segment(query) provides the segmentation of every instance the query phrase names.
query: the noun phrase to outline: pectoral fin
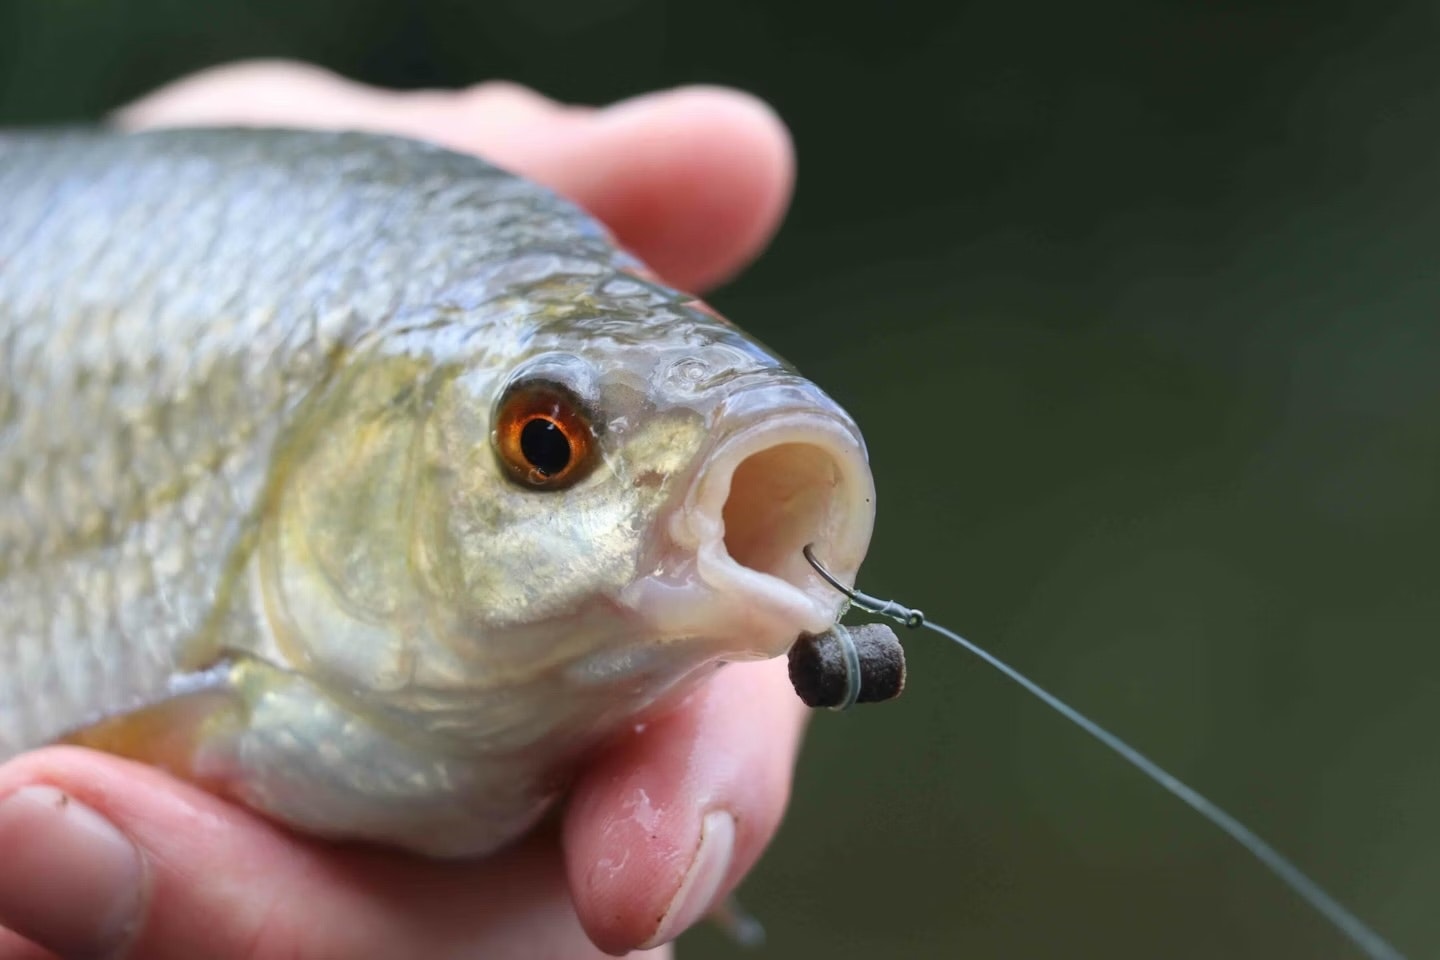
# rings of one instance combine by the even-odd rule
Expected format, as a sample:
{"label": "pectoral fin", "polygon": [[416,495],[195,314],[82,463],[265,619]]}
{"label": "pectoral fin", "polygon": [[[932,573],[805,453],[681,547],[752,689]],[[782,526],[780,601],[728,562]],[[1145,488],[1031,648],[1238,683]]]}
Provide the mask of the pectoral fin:
{"label": "pectoral fin", "polygon": [[58,742],[94,749],[152,765],[185,779],[217,786],[214,764],[200,764],[202,750],[231,739],[241,730],[246,710],[243,702],[222,675],[204,678],[191,685],[195,688],[133,711],[108,717],[63,736]]}

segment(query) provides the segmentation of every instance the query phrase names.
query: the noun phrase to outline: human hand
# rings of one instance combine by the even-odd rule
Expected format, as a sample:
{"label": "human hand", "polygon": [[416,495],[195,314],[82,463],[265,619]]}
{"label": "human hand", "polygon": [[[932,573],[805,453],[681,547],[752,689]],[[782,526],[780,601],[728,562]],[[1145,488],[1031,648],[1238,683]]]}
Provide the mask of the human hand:
{"label": "human hand", "polygon": [[[304,838],[157,770],[75,747],[39,749],[0,767],[0,960],[70,957],[194,958],[441,957],[451,956],[580,958],[666,944],[741,880],[772,835],[785,805],[804,714],[779,662],[732,665],[669,714],[607,749],[584,770],[562,815],[534,836],[480,863],[442,863]],[[118,114],[123,126],[254,124],[363,129],[415,136],[473,152],[558,190],[600,216],[624,244],[675,286],[696,291],[733,275],[765,245],[778,223],[790,194],[792,158],[788,136],[773,115],[742,94],[698,88],[651,95],[601,110],[560,106],[519,87],[491,83],[460,92],[390,93],[354,85],[311,67],[269,63],[224,67],[182,80]]]}

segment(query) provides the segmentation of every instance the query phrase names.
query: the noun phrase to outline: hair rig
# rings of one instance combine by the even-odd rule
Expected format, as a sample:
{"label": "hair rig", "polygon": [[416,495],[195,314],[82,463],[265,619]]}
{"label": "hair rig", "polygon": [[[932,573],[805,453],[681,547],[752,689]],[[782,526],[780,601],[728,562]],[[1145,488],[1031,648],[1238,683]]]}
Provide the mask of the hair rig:
{"label": "hair rig", "polygon": [[[824,632],[817,634],[802,633],[788,653],[789,675],[793,687],[806,706],[845,710],[857,703],[882,702],[898,697],[904,688],[906,673],[904,650],[893,629],[880,622],[848,627],[837,622]],[[803,548],[804,557],[820,577],[862,610],[896,619],[913,629],[924,624],[923,614],[892,601],[883,601],[847,587],[837,580],[816,558],[811,544]]]}

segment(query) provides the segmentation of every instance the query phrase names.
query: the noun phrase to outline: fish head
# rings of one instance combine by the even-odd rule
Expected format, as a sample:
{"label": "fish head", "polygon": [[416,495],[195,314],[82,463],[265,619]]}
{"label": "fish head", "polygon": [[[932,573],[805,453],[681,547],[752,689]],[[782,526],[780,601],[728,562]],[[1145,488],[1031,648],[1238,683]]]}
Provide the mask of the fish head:
{"label": "fish head", "polygon": [[780,656],[801,633],[827,629],[842,611],[846,599],[819,577],[801,552],[809,543],[839,580],[852,582],[869,544],[874,514],[874,487],[860,430],[837,403],[783,360],[698,302],[665,291],[661,307],[600,309],[593,301],[536,326],[506,365],[480,353],[440,392],[427,424],[425,539],[427,593],[444,598],[446,648],[464,650],[472,679],[575,704],[600,703],[590,713],[633,714],[709,663]]}
{"label": "fish head", "polygon": [[825,631],[841,613],[847,600],[815,572],[801,552],[809,544],[839,581],[852,582],[868,546],[874,517],[874,489],[861,432],[840,406],[786,362],[694,299],[628,274],[623,286],[582,277],[587,287],[488,299],[482,306],[423,318],[355,353],[307,421],[323,424],[290,478],[270,557],[282,659],[401,722],[488,753],[526,751],[557,756],[675,697],[718,662],[771,658],[785,653],[801,633]]}

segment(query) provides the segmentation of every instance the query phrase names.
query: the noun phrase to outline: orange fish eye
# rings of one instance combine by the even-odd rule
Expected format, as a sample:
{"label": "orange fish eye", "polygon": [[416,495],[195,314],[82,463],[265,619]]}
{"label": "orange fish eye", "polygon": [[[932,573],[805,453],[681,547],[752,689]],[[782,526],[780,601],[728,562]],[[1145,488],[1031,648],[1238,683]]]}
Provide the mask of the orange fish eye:
{"label": "orange fish eye", "polygon": [[492,437],[494,447],[501,464],[512,479],[532,488],[551,490],[570,486],[584,477],[593,465],[596,444],[594,428],[581,403],[568,390],[555,384],[521,382],[508,388],[497,406]]}

